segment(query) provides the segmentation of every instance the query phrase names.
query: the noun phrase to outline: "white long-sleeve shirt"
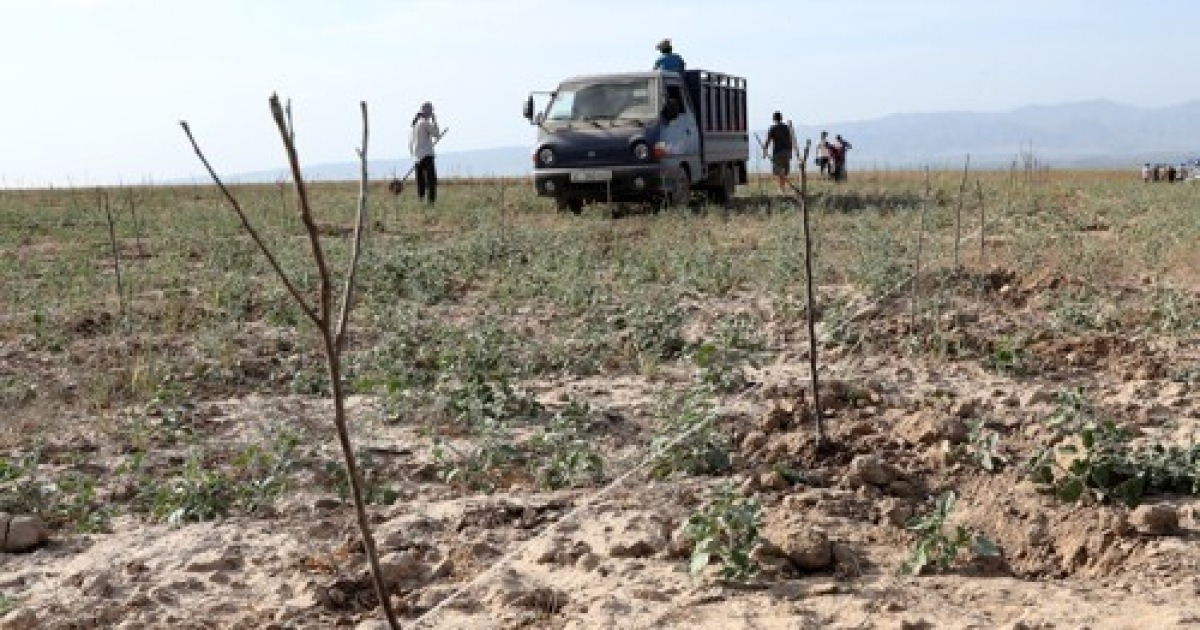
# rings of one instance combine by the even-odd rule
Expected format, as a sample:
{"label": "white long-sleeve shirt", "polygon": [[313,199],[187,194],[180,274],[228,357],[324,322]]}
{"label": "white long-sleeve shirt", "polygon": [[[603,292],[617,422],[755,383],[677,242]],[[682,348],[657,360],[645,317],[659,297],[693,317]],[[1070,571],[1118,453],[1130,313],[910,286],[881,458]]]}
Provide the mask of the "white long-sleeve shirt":
{"label": "white long-sleeve shirt", "polygon": [[434,142],[440,138],[441,134],[436,123],[427,118],[422,118],[412,127],[409,144],[410,152],[414,160],[419,160],[434,155]]}

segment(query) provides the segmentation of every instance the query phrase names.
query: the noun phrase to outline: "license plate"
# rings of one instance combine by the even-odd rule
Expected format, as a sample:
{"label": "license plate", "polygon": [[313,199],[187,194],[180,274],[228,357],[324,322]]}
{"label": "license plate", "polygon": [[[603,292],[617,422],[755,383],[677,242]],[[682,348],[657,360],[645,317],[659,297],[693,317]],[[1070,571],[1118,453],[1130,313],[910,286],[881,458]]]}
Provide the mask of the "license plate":
{"label": "license plate", "polygon": [[612,171],[608,170],[580,170],[576,171],[572,171],[570,175],[570,180],[577,183],[590,182],[603,182],[612,180]]}

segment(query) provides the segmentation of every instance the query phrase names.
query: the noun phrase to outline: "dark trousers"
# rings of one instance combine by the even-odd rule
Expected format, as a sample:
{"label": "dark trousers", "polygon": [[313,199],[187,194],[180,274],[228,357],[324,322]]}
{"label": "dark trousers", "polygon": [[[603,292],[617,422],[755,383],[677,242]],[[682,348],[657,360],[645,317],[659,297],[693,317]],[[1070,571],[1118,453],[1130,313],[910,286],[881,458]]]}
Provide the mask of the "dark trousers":
{"label": "dark trousers", "polygon": [[418,199],[427,200],[431,203],[436,202],[437,180],[437,176],[434,156],[427,156],[418,161],[415,170]]}

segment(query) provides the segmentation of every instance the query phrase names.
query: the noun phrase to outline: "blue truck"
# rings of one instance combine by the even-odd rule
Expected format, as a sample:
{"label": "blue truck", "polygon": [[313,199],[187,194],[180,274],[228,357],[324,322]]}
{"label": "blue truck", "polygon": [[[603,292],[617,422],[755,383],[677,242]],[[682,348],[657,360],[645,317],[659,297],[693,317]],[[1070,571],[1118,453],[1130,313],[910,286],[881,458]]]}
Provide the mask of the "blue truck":
{"label": "blue truck", "polygon": [[565,79],[553,92],[541,93],[549,97],[541,111],[535,111],[535,93],[530,95],[524,105],[524,117],[539,128],[533,155],[533,180],[538,195],[555,199],[558,209],[580,213],[587,203],[650,203],[657,207],[688,205],[699,192],[715,203],[724,204],[733,196],[737,185],[746,183],[750,145],[748,129],[746,79],[704,70],[689,70],[683,73],[656,71],[582,76]]}

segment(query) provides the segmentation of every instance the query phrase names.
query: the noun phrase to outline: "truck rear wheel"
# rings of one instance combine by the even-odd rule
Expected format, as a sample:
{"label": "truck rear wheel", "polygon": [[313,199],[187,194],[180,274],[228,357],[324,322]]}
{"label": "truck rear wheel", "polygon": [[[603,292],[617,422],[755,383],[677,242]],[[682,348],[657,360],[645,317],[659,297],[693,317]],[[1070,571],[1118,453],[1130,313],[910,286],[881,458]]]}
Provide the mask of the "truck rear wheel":
{"label": "truck rear wheel", "polygon": [[717,186],[708,189],[709,198],[712,203],[723,205],[728,204],[732,199],[736,190],[736,178],[733,167],[727,165],[720,166],[719,182]]}

